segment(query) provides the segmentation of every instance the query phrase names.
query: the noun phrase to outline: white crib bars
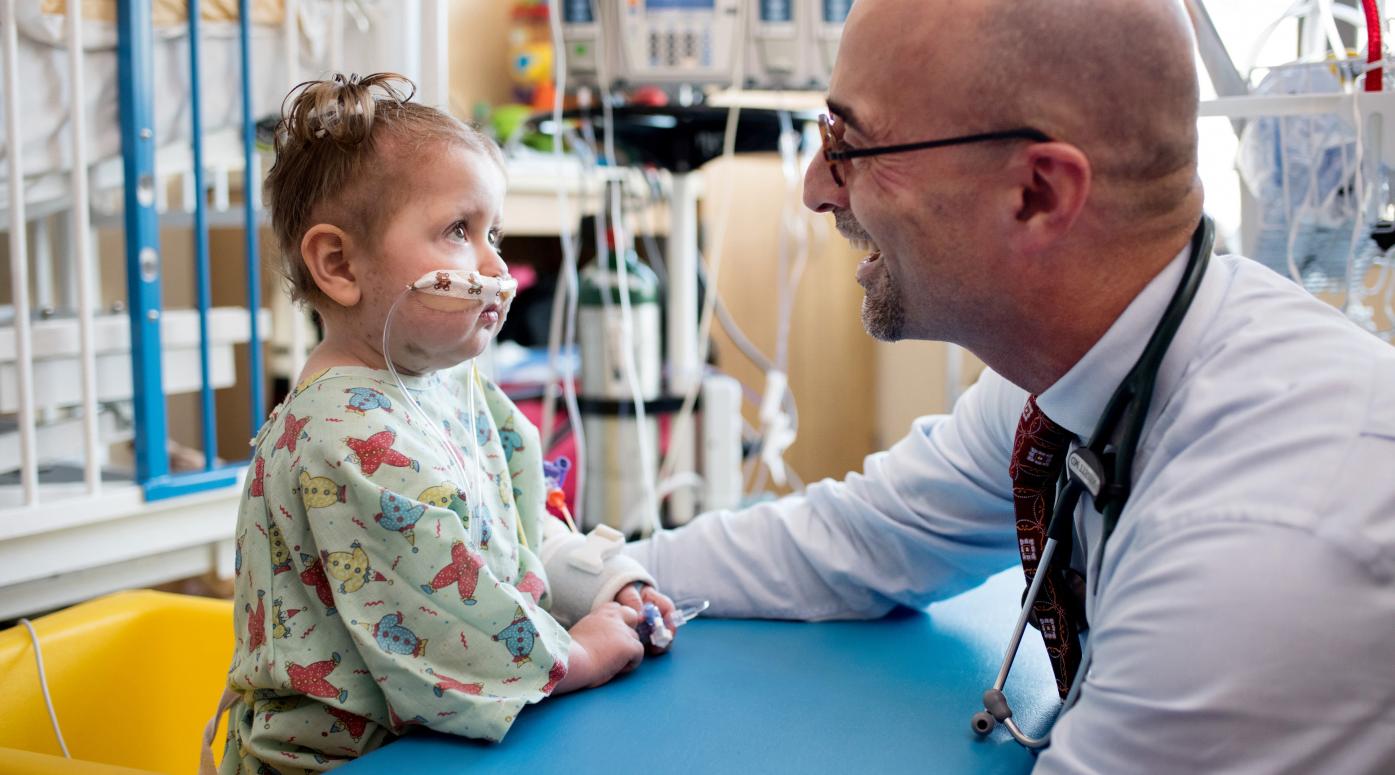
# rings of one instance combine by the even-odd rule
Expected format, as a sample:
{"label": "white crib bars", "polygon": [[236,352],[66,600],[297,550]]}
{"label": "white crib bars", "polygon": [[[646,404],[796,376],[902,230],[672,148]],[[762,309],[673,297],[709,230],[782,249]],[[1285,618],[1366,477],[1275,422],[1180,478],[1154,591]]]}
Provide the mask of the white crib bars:
{"label": "white crib bars", "polygon": [[33,507],[38,501],[38,478],[32,364],[29,294],[28,260],[19,111],[19,92],[17,17],[15,0],[4,0],[5,112],[8,157],[10,226],[9,239],[11,290],[13,303],[19,401],[19,424],[21,448],[21,477],[24,505]]}
{"label": "white crib bars", "polygon": [[[67,9],[67,38],[72,107],[70,133],[72,152],[71,184],[72,188],[72,212],[68,221],[71,227],[70,244],[75,254],[76,276],[78,295],[77,311],[80,337],[84,455],[84,479],[88,493],[96,496],[101,486],[101,457],[99,443],[94,331],[93,315],[97,302],[92,274],[94,260],[91,250],[91,215],[89,203],[86,134],[85,87],[83,37],[80,3],[69,2]],[[11,202],[15,201],[18,195],[12,191]]]}

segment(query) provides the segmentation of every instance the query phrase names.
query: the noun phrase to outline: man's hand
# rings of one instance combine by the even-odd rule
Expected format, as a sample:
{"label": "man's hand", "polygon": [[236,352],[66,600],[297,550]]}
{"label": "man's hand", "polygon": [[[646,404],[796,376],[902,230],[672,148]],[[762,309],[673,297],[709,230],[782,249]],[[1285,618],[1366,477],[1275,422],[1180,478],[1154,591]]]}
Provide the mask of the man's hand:
{"label": "man's hand", "polygon": [[[653,603],[662,614],[666,626],[675,637],[678,628],[674,626],[673,621],[675,606],[672,600],[649,585],[641,584],[627,586],[616,595],[615,602],[633,610],[642,618],[644,603]],[[671,642],[668,647],[660,648],[651,645],[648,650],[651,655],[664,653],[672,646]]]}

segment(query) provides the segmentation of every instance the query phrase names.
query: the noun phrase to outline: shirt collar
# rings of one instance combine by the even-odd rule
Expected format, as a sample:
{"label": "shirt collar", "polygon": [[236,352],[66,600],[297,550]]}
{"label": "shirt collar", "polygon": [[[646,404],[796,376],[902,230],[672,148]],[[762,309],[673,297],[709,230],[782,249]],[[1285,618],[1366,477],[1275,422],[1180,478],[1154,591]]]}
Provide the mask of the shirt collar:
{"label": "shirt collar", "polygon": [[1105,407],[1120,383],[1136,363],[1182,278],[1190,255],[1190,244],[1148,283],[1091,349],[1060,379],[1037,397],[1038,407],[1051,419],[1073,433],[1084,442],[1088,442]]}

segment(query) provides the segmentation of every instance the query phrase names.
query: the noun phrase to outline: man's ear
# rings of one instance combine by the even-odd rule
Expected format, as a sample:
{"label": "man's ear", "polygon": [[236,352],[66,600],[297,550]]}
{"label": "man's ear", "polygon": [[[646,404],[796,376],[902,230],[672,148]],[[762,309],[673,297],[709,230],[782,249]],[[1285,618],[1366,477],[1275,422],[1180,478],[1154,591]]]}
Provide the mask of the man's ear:
{"label": "man's ear", "polygon": [[1028,252],[1034,252],[1056,242],[1067,234],[1084,208],[1090,194],[1093,174],[1089,159],[1077,148],[1064,142],[1034,144],[1023,150],[1019,161],[1017,187],[1019,194],[1015,216],[1020,226],[1025,228],[1019,232],[1023,242],[1018,246]]}
{"label": "man's ear", "polygon": [[338,227],[320,222],[312,227],[303,236],[300,247],[302,258],[310,275],[317,286],[326,297],[343,307],[351,307],[357,304],[361,297],[361,289],[345,248],[350,237]]}

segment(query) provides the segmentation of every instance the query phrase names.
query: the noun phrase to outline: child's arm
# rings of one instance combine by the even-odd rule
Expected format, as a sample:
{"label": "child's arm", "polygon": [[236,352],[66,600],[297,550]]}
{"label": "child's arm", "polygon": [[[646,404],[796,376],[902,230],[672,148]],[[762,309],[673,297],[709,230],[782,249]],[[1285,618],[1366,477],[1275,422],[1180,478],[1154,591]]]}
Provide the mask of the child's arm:
{"label": "child's arm", "polygon": [[[596,543],[605,539],[572,533],[561,521],[544,516],[543,543],[539,553],[550,582],[552,601],[551,614],[565,624],[576,622],[590,612],[613,601],[637,582],[652,587],[655,582],[638,562],[615,551],[598,547]],[[598,568],[582,560],[586,557],[601,557],[603,564]]]}
{"label": "child's arm", "polygon": [[621,672],[626,672],[637,666],[645,655],[637,631],[639,614],[629,608],[610,602],[582,618],[570,631],[573,640],[569,656],[567,673],[555,689],[556,694],[600,686]]}
{"label": "child's arm", "polygon": [[[479,385],[504,447],[520,519],[543,564],[548,583],[548,596],[544,603],[555,618],[567,626],[575,624],[588,614],[611,602],[637,582],[653,586],[653,579],[638,562],[611,549],[600,552],[595,539],[572,533],[565,524],[550,515],[545,508],[546,486],[543,477],[541,446],[537,430],[497,386],[489,380],[480,380]],[[580,555],[589,555],[598,562],[579,562]]]}
{"label": "child's arm", "polygon": [[[387,701],[390,717],[373,719],[398,732],[406,725],[417,724],[447,733],[501,740],[522,707],[553,692],[566,675],[574,640],[537,603],[542,591],[524,579],[500,578],[471,541],[466,507],[445,508],[441,492],[456,492],[445,469],[433,470],[433,449],[412,448],[406,435],[399,439],[386,430],[370,434],[346,421],[341,428],[347,440],[310,445],[301,459],[303,481],[332,482],[334,495],[306,503],[305,513],[319,556],[302,555],[303,564],[318,560],[327,578],[337,618]],[[512,539],[497,521],[493,538],[500,542]]]}

